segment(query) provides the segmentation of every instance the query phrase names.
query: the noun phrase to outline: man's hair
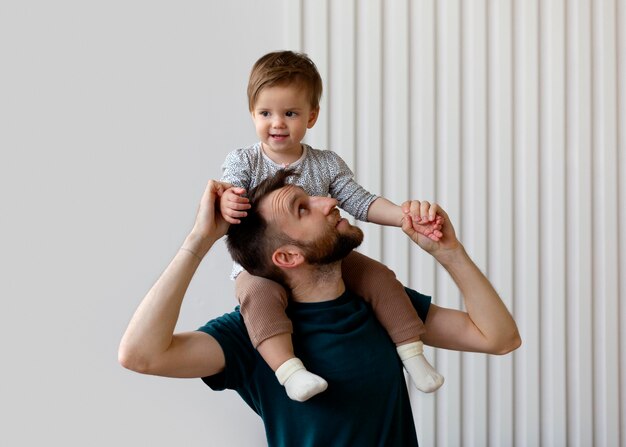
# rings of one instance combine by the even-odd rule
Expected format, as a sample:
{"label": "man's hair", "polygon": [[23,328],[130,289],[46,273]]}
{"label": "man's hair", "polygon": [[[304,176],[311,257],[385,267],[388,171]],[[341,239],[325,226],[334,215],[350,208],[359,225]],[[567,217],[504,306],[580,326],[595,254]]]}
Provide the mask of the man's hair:
{"label": "man's hair", "polygon": [[255,63],[251,71],[247,91],[249,109],[251,113],[262,89],[275,86],[297,85],[305,89],[308,95],[310,104],[313,109],[317,109],[322,93],[322,80],[315,64],[306,54],[289,51],[280,51],[266,54]]}
{"label": "man's hair", "polygon": [[227,235],[226,244],[233,259],[253,275],[264,277],[284,284],[285,280],[282,271],[274,265],[271,258],[274,251],[286,241],[279,232],[271,231],[267,222],[259,211],[259,206],[262,200],[270,193],[287,185],[287,179],[297,175],[293,170],[283,170],[277,172],[274,176],[266,178],[255,188],[249,191],[248,196],[251,208],[247,210],[247,216],[241,219],[241,223],[230,225]]}

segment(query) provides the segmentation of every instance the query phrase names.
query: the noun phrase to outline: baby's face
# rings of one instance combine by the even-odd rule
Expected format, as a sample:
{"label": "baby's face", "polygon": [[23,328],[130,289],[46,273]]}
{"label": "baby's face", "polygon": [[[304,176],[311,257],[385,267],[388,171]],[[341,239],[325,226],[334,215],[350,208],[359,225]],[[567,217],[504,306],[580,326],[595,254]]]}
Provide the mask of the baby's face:
{"label": "baby's face", "polygon": [[257,134],[263,144],[264,153],[277,163],[290,163],[297,160],[302,153],[301,142],[305,135],[307,130],[313,126],[317,118],[319,109],[312,109],[306,90],[296,85],[266,87],[258,94],[256,103],[252,111],[252,118],[254,122]]}

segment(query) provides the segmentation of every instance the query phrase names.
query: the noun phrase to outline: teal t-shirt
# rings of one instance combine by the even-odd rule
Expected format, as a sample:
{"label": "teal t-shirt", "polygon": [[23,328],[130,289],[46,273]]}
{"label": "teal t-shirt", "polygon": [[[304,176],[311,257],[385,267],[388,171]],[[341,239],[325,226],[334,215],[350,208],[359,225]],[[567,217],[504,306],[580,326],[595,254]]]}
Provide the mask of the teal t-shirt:
{"label": "teal t-shirt", "polygon": [[[365,301],[348,291],[336,299],[318,303],[304,303],[290,302],[287,312],[294,325],[293,341],[295,353],[309,370],[323,377],[329,385],[327,390],[302,403],[290,400],[273,373],[251,344],[241,315],[238,310],[211,321],[199,329],[214,337],[220,344],[225,354],[226,366],[224,372],[202,379],[213,390],[234,389],[263,420],[269,446],[360,446],[417,446],[417,438],[401,362],[397,354],[393,343]],[[425,322],[431,298],[410,289],[406,289],[421,319]]]}

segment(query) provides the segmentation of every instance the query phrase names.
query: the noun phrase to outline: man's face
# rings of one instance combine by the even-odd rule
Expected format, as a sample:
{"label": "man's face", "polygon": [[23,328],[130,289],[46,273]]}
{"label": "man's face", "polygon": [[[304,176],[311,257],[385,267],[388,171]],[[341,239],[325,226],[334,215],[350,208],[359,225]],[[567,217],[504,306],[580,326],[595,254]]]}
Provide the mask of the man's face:
{"label": "man's face", "polygon": [[345,219],[341,217],[337,207],[337,202],[334,198],[310,196],[297,186],[288,185],[269,194],[261,203],[259,210],[272,230],[281,232],[293,241],[302,249],[306,259],[311,264],[327,264],[342,259],[362,242],[363,234],[360,229],[352,225]]}

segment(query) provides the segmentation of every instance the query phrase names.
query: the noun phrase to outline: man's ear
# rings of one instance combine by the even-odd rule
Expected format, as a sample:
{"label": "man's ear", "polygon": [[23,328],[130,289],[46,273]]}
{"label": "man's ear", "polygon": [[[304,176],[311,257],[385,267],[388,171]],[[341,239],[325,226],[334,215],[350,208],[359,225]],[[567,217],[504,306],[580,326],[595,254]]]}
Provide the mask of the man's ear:
{"label": "man's ear", "polygon": [[319,115],[319,110],[320,110],[319,106],[318,106],[310,112],[309,118],[307,124],[307,128],[309,128],[309,129],[313,127]]}
{"label": "man's ear", "polygon": [[275,265],[280,268],[287,269],[293,268],[298,266],[305,262],[304,256],[300,248],[293,245],[285,245],[275,250],[272,256],[272,260]]}

